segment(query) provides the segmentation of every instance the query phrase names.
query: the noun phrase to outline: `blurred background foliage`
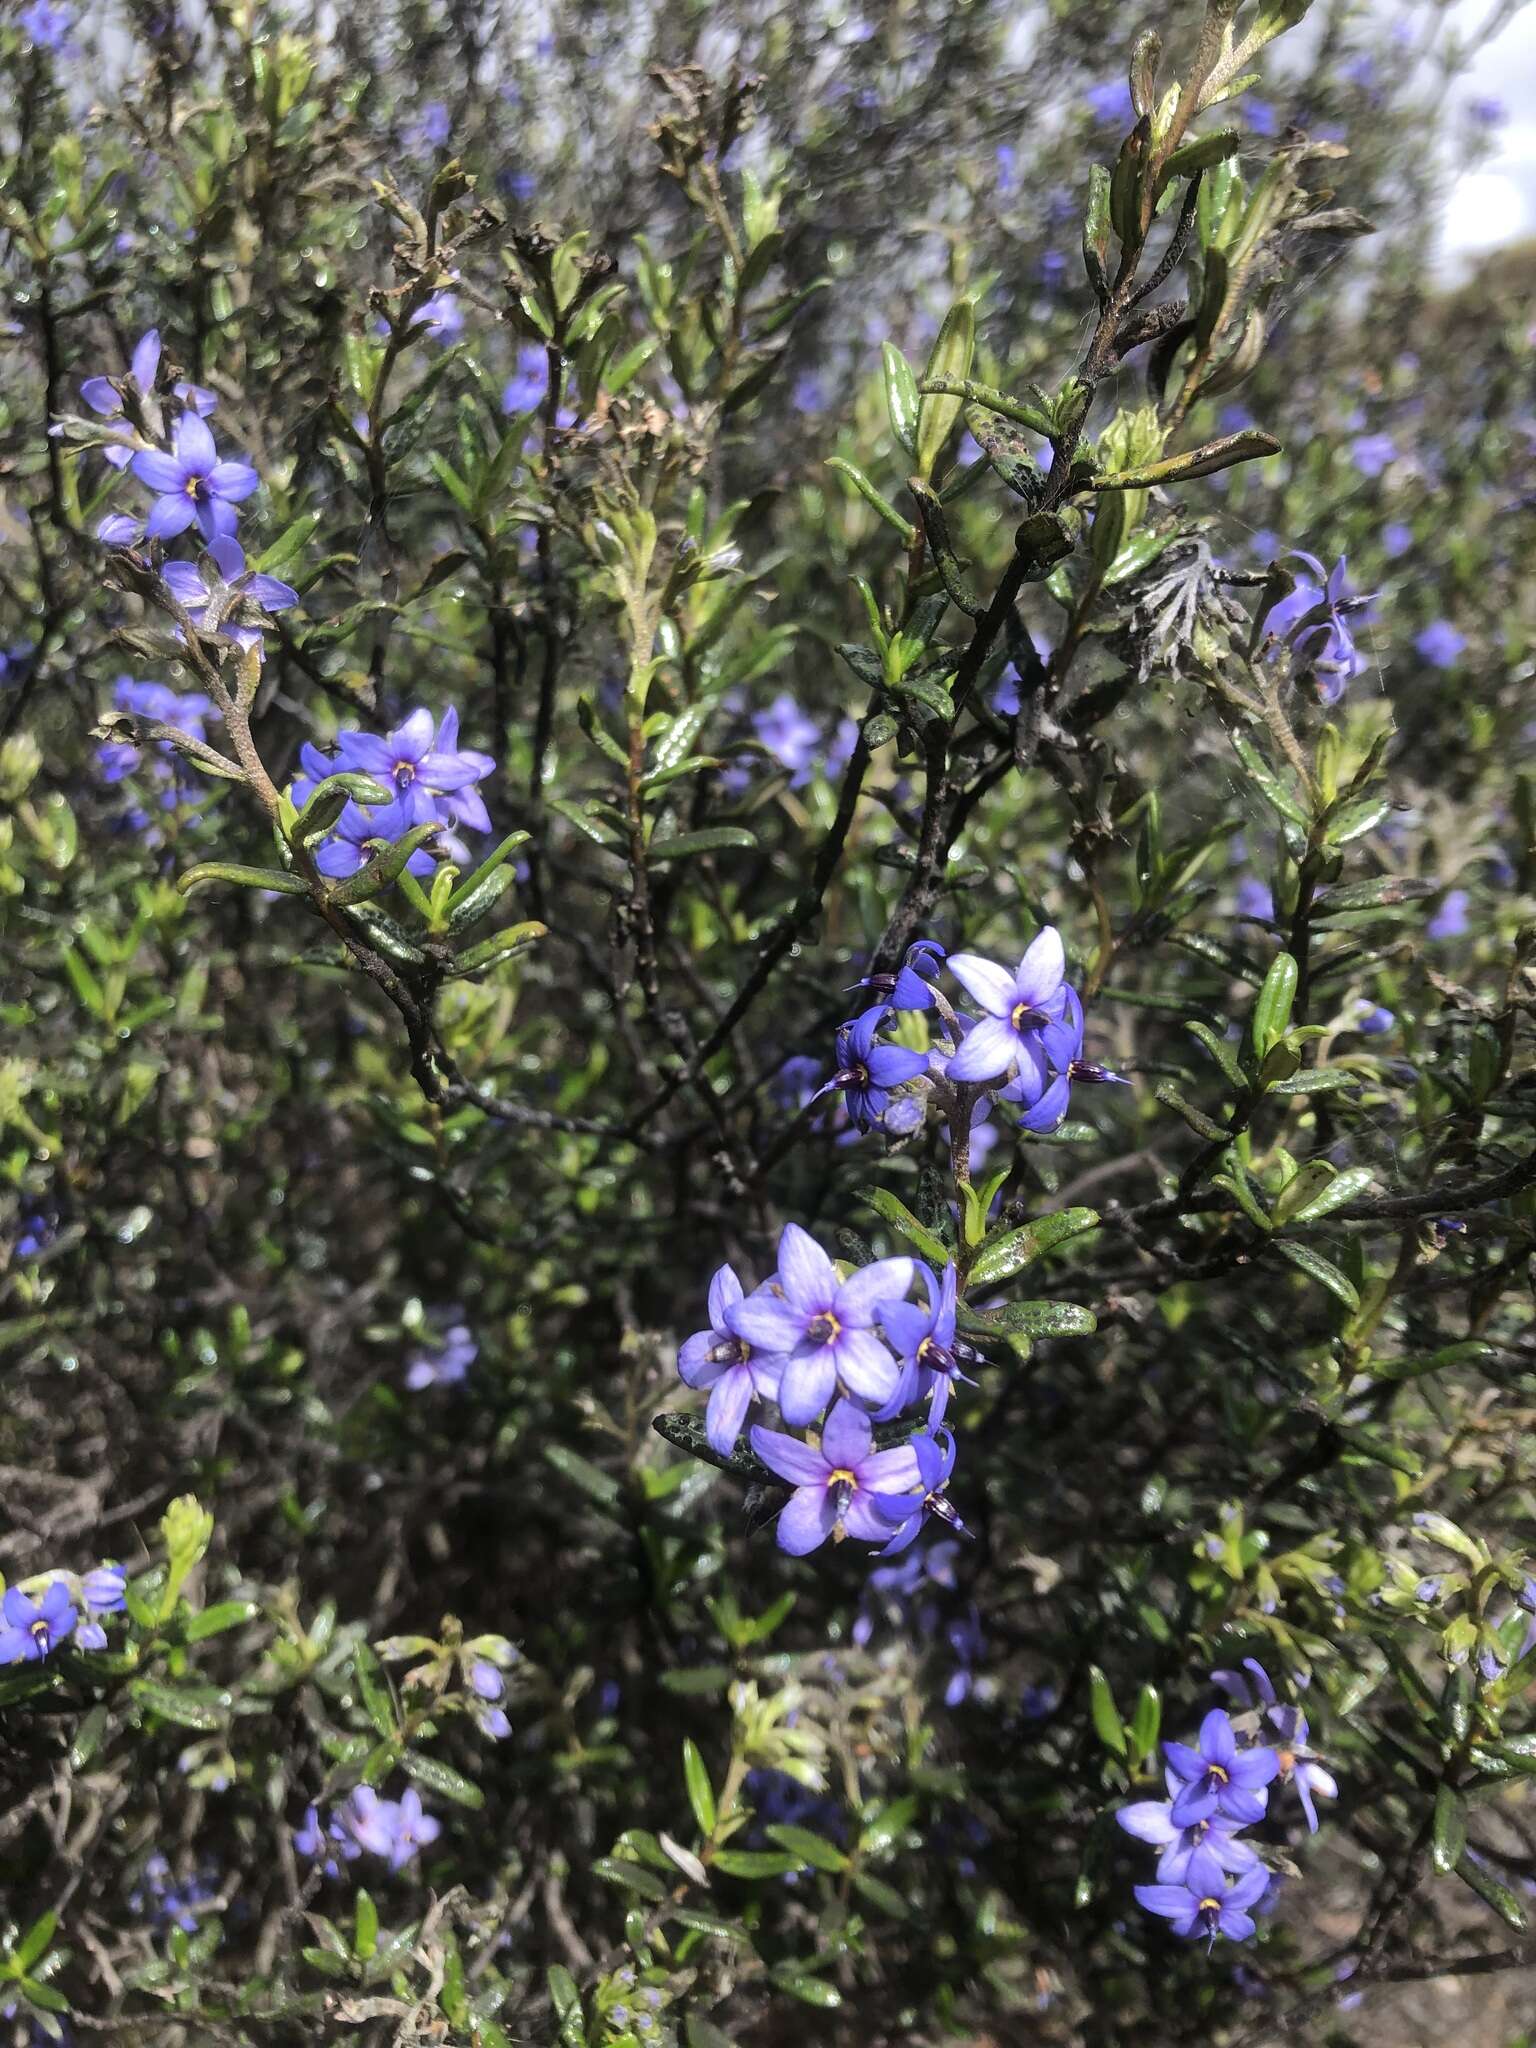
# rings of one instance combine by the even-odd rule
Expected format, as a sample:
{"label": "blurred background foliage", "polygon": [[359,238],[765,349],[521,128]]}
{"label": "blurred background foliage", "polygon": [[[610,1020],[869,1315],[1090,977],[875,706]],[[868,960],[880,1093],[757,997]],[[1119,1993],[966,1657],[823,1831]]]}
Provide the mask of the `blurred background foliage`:
{"label": "blurred background foliage", "polygon": [[[1139,30],[1160,30],[1171,77],[1193,61],[1201,8],[1049,4],[879,8],[364,5],[333,12],[133,0],[84,12],[33,6],[0,23],[0,946],[0,1566],[10,1581],[120,1556],[137,1586],[118,1646],[0,1673],[0,1894],[15,1925],[0,2027],[137,2041],[1102,2041],[1386,2038],[1399,1985],[1448,1968],[1468,2041],[1516,2039],[1536,1845],[1519,1594],[1531,1516],[1531,511],[1534,254],[1513,248],[1449,290],[1430,267],[1436,203],[1499,118],[1448,114],[1462,48],[1436,6],[1260,5],[1302,24],[1259,57],[1204,205],[1289,163],[1306,198],[1272,223],[1223,339],[1245,353],[1179,412],[1180,447],[1262,427],[1283,452],[1099,510],[1068,566],[1028,581],[957,722],[886,686],[858,578],[891,625],[932,592],[883,343],[920,372],[957,300],[975,309],[974,381],[1010,393],[1063,388],[1095,332],[1080,246],[1091,164],[1112,164],[1135,115],[1123,76]],[[716,1265],[765,1278],[786,1216],[854,1259],[902,1247],[872,1186],[947,1228],[934,1135],[888,1145],[805,1103],[858,977],[920,931],[1008,959],[1049,919],[1083,973],[1096,1055],[1129,1077],[1040,1143],[993,1119],[1007,1223],[1088,1204],[1101,1221],[1036,1267],[1030,1291],[1093,1312],[1095,1335],[1006,1344],[957,1404],[957,1500],[978,1540],[879,1579],[850,1548],[786,1560],[742,1487],[654,1432]],[[541,924],[432,991],[430,1045],[288,897],[175,879],[198,862],[273,864],[259,808],[151,747],[109,780],[97,729],[120,677],[196,686],[93,534],[114,477],[79,436],[48,431],[150,326],[264,482],[244,533],[302,599],[271,626],[250,731],[279,788],[307,742],[457,706],[466,743],[494,756],[488,846],[526,832],[494,932]],[[1130,1900],[1140,1862],[1111,1819],[1245,1653],[1301,1686],[1341,1790],[1252,1951],[1177,1948]],[[1297,763],[1233,696],[1268,565],[1299,548],[1347,568],[1360,666],[1328,717],[1299,661],[1284,690]],[[399,1870],[328,1879],[295,1856],[293,1831],[360,1782],[418,1789],[443,1830]],[[1016,506],[956,421],[936,462],[954,554],[987,600],[1011,558]],[[1274,956],[1301,947],[1307,1088],[1271,1100],[1234,1063]],[[1088,423],[1102,455],[1181,380],[1152,345],[1108,366]],[[622,602],[637,507],[679,568],[646,641]],[[486,1740],[463,1640],[511,1641],[506,1738]],[[192,1491],[215,1519],[177,1580],[169,1501]],[[626,699],[655,651],[644,780],[629,772]],[[451,1326],[470,1333],[468,1370],[423,1373]],[[959,664],[972,627],[953,607],[935,641]]]}

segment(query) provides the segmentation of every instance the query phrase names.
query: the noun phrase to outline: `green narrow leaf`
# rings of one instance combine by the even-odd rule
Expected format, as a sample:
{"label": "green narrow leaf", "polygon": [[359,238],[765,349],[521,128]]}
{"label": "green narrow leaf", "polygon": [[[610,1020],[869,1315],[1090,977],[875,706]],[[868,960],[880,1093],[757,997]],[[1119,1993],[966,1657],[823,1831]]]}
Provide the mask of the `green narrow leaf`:
{"label": "green narrow leaf", "polygon": [[1308,1246],[1276,1240],[1276,1248],[1288,1261],[1332,1293],[1351,1310],[1359,1310],[1360,1298],[1354,1285],[1337,1266]]}
{"label": "green narrow leaf", "polygon": [[904,545],[910,546],[915,536],[915,529],[856,466],[839,457],[827,458],[826,466],[836,471],[850,483],[857,494],[888,524],[902,537]]}
{"label": "green narrow leaf", "polygon": [[987,1240],[969,1272],[968,1286],[987,1286],[1009,1279],[1067,1240],[1097,1227],[1100,1213],[1088,1207],[1076,1207],[1042,1217]]}
{"label": "green narrow leaf", "polygon": [[915,456],[919,415],[921,403],[914,375],[902,352],[887,340],[882,347],[882,360],[887,400],[892,430],[908,456]]}
{"label": "green narrow leaf", "polygon": [[1288,1028],[1298,981],[1297,961],[1288,953],[1280,952],[1271,964],[1253,1010],[1251,1026],[1251,1037],[1255,1054],[1261,1061]]}
{"label": "green narrow leaf", "polygon": [[1529,1924],[1525,1908],[1515,1894],[1499,1881],[1483,1863],[1474,1860],[1470,1852],[1464,1855],[1456,1867],[1456,1874],[1515,1931],[1523,1933]]}
{"label": "green narrow leaf", "polygon": [[700,1752],[691,1738],[685,1738],[682,1747],[684,1774],[690,1804],[701,1835],[708,1837],[714,1832],[717,1815],[716,1804],[708,1771]]}
{"label": "green narrow leaf", "polygon": [[359,1888],[355,1898],[353,1953],[360,1960],[370,1960],[375,1954],[378,1944],[379,1918],[376,1906],[366,1889]]}
{"label": "green narrow leaf", "polygon": [[189,1618],[184,1632],[189,1642],[201,1641],[250,1621],[260,1612],[257,1602],[241,1599],[218,1603]]}
{"label": "green narrow leaf", "polygon": [[729,849],[754,849],[757,843],[753,834],[745,828],[737,826],[720,826],[659,841],[652,841],[647,850],[647,863],[653,865]]}
{"label": "green narrow leaf", "polygon": [[1125,1729],[1108,1680],[1103,1670],[1094,1664],[1089,1671],[1091,1716],[1094,1729],[1102,1743],[1118,1757],[1125,1758],[1128,1748]]}
{"label": "green narrow leaf", "polygon": [[[975,314],[971,300],[962,297],[952,306],[945,317],[925,367],[923,385],[941,377],[963,383],[969,376],[975,340]],[[917,474],[926,479],[930,476],[939,455],[959,415],[963,399],[954,395],[924,391],[920,399],[915,456]]]}
{"label": "green narrow leaf", "polygon": [[606,1507],[614,1507],[622,1495],[618,1480],[569,1447],[559,1444],[545,1444],[542,1454],[554,1468],[588,1494],[593,1500]]}
{"label": "green narrow leaf", "polygon": [[893,1193],[881,1187],[871,1187],[860,1190],[861,1199],[921,1252],[922,1256],[937,1269],[942,1269],[953,1257],[952,1251],[936,1234],[926,1228]]}
{"label": "green narrow leaf", "polygon": [[830,1873],[841,1873],[847,1866],[849,1858],[827,1839],[804,1827],[775,1823],[768,1826],[766,1831],[771,1838],[793,1853],[803,1862]]}
{"label": "green narrow leaf", "polygon": [[10,1961],[15,1971],[26,1972],[42,1956],[52,1939],[58,1923],[57,1913],[51,1909],[46,1911],[34,1922],[13,1952]]}
{"label": "green narrow leaf", "polygon": [[408,1750],[400,1757],[401,1767],[414,1781],[437,1795],[470,1809],[478,1809],[484,1805],[484,1794],[478,1786],[458,1772],[436,1760]]}

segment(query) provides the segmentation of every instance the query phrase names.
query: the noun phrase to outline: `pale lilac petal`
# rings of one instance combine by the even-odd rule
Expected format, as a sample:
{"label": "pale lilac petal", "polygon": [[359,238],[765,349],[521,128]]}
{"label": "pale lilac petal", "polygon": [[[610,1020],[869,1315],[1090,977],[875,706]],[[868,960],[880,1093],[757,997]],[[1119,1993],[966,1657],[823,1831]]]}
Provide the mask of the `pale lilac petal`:
{"label": "pale lilac petal", "polygon": [[420,763],[433,747],[434,722],[430,712],[424,708],[417,708],[389,735],[389,743],[397,759]]}
{"label": "pale lilac petal", "polygon": [[773,1355],[787,1355],[795,1350],[803,1336],[807,1318],[782,1299],[762,1289],[730,1308],[729,1325],[732,1332],[744,1338],[755,1347]]}
{"label": "pale lilac petal", "polygon": [[185,496],[172,496],[167,494],[156,498],[146,521],[146,535],[153,539],[166,539],[185,531],[192,523],[195,516],[195,509],[191,499]]}
{"label": "pale lilac petal", "polygon": [[847,1400],[840,1400],[832,1408],[822,1432],[820,1455],[826,1465],[838,1469],[856,1472],[871,1450],[872,1432],[869,1417]]}
{"label": "pale lilac petal", "polygon": [[948,1061],[946,1072],[949,1079],[956,1081],[982,1081],[1004,1074],[1018,1055],[1020,1042],[1018,1034],[1002,1019],[988,1016],[966,1036],[959,1049]]}
{"label": "pale lilac petal", "polygon": [[132,473],[155,492],[165,494],[184,493],[186,473],[181,463],[165,453],[153,450],[135,452],[131,459]]}
{"label": "pale lilac petal", "polygon": [[1038,1009],[1056,997],[1061,986],[1065,970],[1064,948],[1059,932],[1054,926],[1046,925],[1036,936],[1021,959],[1015,981],[1016,999]]}
{"label": "pale lilac petal", "polygon": [[909,1257],[900,1256],[879,1260],[856,1270],[838,1287],[834,1311],[843,1325],[866,1328],[873,1324],[886,1304],[900,1300],[911,1289],[915,1262]]}
{"label": "pale lilac petal", "polygon": [[890,1398],[899,1374],[898,1363],[886,1346],[872,1330],[852,1329],[844,1332],[835,1347],[836,1374],[846,1389],[860,1401],[879,1406]]}
{"label": "pale lilac petal", "polygon": [[718,1346],[718,1334],[712,1329],[691,1335],[681,1346],[678,1355],[678,1368],[680,1376],[688,1386],[698,1389],[712,1386],[727,1369],[727,1362],[712,1358],[711,1354]]}
{"label": "pale lilac petal", "polygon": [[213,470],[217,460],[216,448],[212,434],[203,419],[194,412],[181,414],[173,429],[172,439],[175,456],[184,466],[199,474],[206,474]]}
{"label": "pale lilac petal", "polygon": [[796,1491],[780,1515],[777,1528],[777,1541],[780,1548],[792,1555],[804,1555],[820,1546],[831,1533],[835,1520],[836,1504],[832,1491],[822,1485],[814,1488],[807,1486]]}
{"label": "pale lilac petal", "polygon": [[153,389],[161,356],[161,339],[158,329],[152,328],[145,332],[136,345],[131,358],[131,372],[133,380],[140,392],[147,394]]}
{"label": "pale lilac petal", "polygon": [[711,1280],[708,1293],[708,1312],[711,1325],[718,1330],[726,1329],[725,1314],[727,1309],[744,1299],[744,1290],[742,1284],[731,1266],[727,1263],[718,1268]]}
{"label": "pale lilac petal", "polygon": [[109,379],[103,376],[96,376],[83,381],[81,388],[81,397],[88,406],[99,415],[113,416],[121,412],[121,398]]}
{"label": "pale lilac petal", "polygon": [[825,1459],[819,1451],[798,1438],[757,1425],[751,1431],[751,1447],[758,1459],[781,1478],[798,1487],[825,1486],[828,1468]]}
{"label": "pale lilac petal", "polygon": [[785,1420],[795,1427],[807,1426],[819,1416],[836,1390],[837,1370],[830,1350],[822,1347],[806,1354],[791,1357],[785,1365],[779,1388],[779,1406]]}
{"label": "pale lilac petal", "polygon": [[754,1395],[752,1376],[746,1368],[738,1365],[725,1372],[711,1394],[706,1413],[706,1435],[711,1446],[722,1456],[729,1456],[734,1449]]}
{"label": "pale lilac petal", "polygon": [[792,1305],[813,1314],[827,1307],[837,1293],[838,1284],[832,1262],[818,1244],[798,1225],[789,1222],[784,1228],[778,1248],[778,1279],[785,1296]]}
{"label": "pale lilac petal", "polygon": [[890,1494],[916,1493],[923,1484],[917,1454],[910,1443],[871,1453],[859,1466],[860,1487]]}
{"label": "pale lilac petal", "polygon": [[1137,1801],[1119,1810],[1116,1815],[1117,1822],[1124,1830],[1139,1839],[1159,1847],[1165,1846],[1177,1840],[1180,1831],[1171,1821],[1169,1804],[1153,1801]]}
{"label": "pale lilac petal", "polygon": [[260,480],[259,473],[251,465],[226,459],[215,464],[209,474],[209,484],[222,499],[238,502],[252,495],[259,488]]}
{"label": "pale lilac petal", "polygon": [[1201,1722],[1198,1746],[1205,1759],[1230,1769],[1236,1754],[1236,1741],[1227,1712],[1219,1708],[1212,1708]]}
{"label": "pale lilac petal", "polygon": [[872,1497],[863,1493],[854,1495],[845,1512],[844,1525],[850,1536],[862,1541],[884,1544],[892,1537],[892,1521],[882,1516]]}
{"label": "pale lilac petal", "polygon": [[947,963],[951,972],[983,1010],[996,1017],[1005,1017],[1015,1005],[1014,977],[1003,967],[981,956],[963,953],[952,955]]}

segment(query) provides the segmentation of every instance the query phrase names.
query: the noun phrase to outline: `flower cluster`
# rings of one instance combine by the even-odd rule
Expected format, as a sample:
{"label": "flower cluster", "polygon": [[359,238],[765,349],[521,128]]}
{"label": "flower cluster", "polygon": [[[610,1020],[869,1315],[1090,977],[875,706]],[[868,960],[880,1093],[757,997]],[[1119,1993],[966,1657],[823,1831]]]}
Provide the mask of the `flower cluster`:
{"label": "flower cluster", "polygon": [[[418,825],[436,824],[442,828],[438,841],[455,860],[468,860],[459,830],[486,831],[491,823],[477,786],[496,766],[490,755],[458,746],[458,712],[451,707],[437,724],[427,709],[417,709],[385,737],[349,730],[337,734],[334,753],[329,756],[311,742],[301,750],[302,773],[289,790],[292,802],[301,810],[322,780],[341,771],[363,774],[396,793],[386,805],[366,806],[350,799],[316,855],[319,871],[334,879],[354,875],[377,848],[392,845]],[[433,860],[423,847],[415,850],[407,864],[410,873],[419,876],[432,872]]]}
{"label": "flower cluster", "polygon": [[[138,681],[126,675],[117,678],[113,690],[113,706],[121,712],[173,728],[197,740],[206,741],[206,721],[216,713],[211,699],[200,693],[179,693],[155,681]],[[185,759],[168,740],[157,741],[146,763],[142,749],[130,743],[116,740],[102,743],[96,750],[96,762],[104,781],[115,784],[142,765],[148,768],[158,788],[160,807],[173,808],[183,791],[181,771]]]}
{"label": "flower cluster", "polygon": [[326,1876],[339,1877],[343,1865],[367,1853],[382,1859],[393,1873],[401,1869],[441,1834],[441,1822],[424,1811],[419,1793],[409,1787],[398,1801],[380,1797],[375,1790],[365,1785],[356,1787],[326,1820],[312,1803],[306,1810],[303,1825],[292,1834],[296,1851],[308,1860],[320,1862]]}
{"label": "flower cluster", "polygon": [[[705,1426],[710,1445],[722,1456],[731,1453],[755,1400],[772,1401],[792,1429],[820,1425],[815,1446],[780,1430],[754,1426],[751,1441],[758,1459],[794,1489],[777,1527],[780,1546],[796,1555],[850,1535],[898,1552],[915,1539],[928,1512],[955,1519],[942,1493],[956,1457],[953,1438],[940,1427],[950,1382],[959,1370],[955,1332],[955,1274],[949,1266],[942,1280],[923,1262],[905,1256],[875,1261],[844,1277],[807,1232],[791,1222],[781,1234],[777,1272],[749,1296],[729,1265],[716,1272],[709,1294],[710,1329],[691,1336],[680,1349],[679,1372],[687,1385],[711,1391]],[[920,1400],[928,1400],[930,1433],[883,1449],[874,1444],[873,1421],[890,1421]],[[927,1299],[921,1306],[906,1299],[919,1276]]]}
{"label": "flower cluster", "polygon": [[1266,629],[1289,647],[1299,673],[1314,675],[1323,703],[1336,703],[1349,682],[1366,668],[1367,658],[1355,643],[1350,618],[1365,609],[1373,600],[1350,593],[1345,559],[1341,557],[1330,573],[1315,555],[1298,550],[1291,556],[1310,572],[1310,580],[1303,578],[1267,612]]}
{"label": "flower cluster", "polygon": [[1166,1919],[1181,1937],[1243,1941],[1256,1932],[1251,1910],[1269,1890],[1273,1874],[1241,1831],[1266,1818],[1271,1783],[1294,1787],[1311,1831],[1318,1829],[1315,1797],[1335,1797],[1338,1785],[1319,1758],[1307,1748],[1308,1724],[1300,1709],[1280,1702],[1269,1676],[1255,1658],[1247,1658],[1242,1672],[1218,1671],[1212,1676],[1240,1713],[1214,1708],[1203,1718],[1195,1745],[1165,1741],[1167,1800],[1133,1802],[1116,1815],[1122,1829],[1160,1850],[1154,1883],[1135,1886],[1136,1899],[1148,1911]]}
{"label": "flower cluster", "polygon": [[[1065,955],[1059,932],[1049,925],[1038,933],[1015,968],[1008,968],[970,952],[946,956],[935,940],[916,941],[895,976],[871,976],[861,986],[873,986],[884,999],[838,1029],[836,1071],[825,1087],[843,1089],[850,1117],[863,1130],[880,1123],[892,1135],[906,1135],[922,1122],[926,1097],[938,1089],[941,1106],[974,1122],[988,1113],[994,1100],[1020,1107],[1019,1127],[1034,1133],[1054,1131],[1067,1115],[1074,1082],[1120,1082],[1123,1077],[1083,1060],[1084,1014],[1079,992],[1065,979]],[[937,1017],[941,1035],[935,1047],[923,1054],[879,1037],[894,1012],[930,1011]],[[944,966],[975,1004],[978,1016],[947,1001],[937,984]],[[956,1089],[981,1090],[959,1102]]]}
{"label": "flower cluster", "polygon": [[78,1649],[104,1650],[107,1640],[100,1616],[122,1611],[126,1603],[126,1573],[120,1565],[105,1562],[83,1577],[61,1572],[45,1574],[23,1585],[7,1589],[0,1604],[0,1665],[44,1660],[62,1643],[72,1639]]}

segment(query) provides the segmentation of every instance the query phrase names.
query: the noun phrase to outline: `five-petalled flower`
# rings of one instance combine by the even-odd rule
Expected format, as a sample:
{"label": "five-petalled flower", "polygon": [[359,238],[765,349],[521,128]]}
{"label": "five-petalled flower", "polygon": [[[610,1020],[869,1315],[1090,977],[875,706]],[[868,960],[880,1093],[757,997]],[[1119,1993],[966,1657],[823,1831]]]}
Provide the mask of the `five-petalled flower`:
{"label": "five-petalled flower", "polygon": [[711,1447],[725,1457],[732,1453],[754,1397],[777,1398],[784,1357],[763,1353],[736,1329],[736,1311],[746,1294],[733,1268],[725,1263],[713,1275],[708,1294],[709,1329],[691,1335],[680,1347],[677,1369],[686,1384],[696,1389],[711,1389],[706,1415],[706,1434]]}
{"label": "five-petalled flower", "polygon": [[947,1063],[947,1076],[951,1081],[984,1082],[1006,1074],[1016,1066],[1026,1100],[1036,1100],[1046,1085],[1046,1058],[1040,1035],[1045,1026],[1061,1017],[1064,1007],[1065,950],[1054,926],[1046,926],[1037,934],[1014,971],[972,953],[951,955],[947,966],[985,1013]]}
{"label": "five-petalled flower", "polygon": [[1239,1748],[1229,1715],[1220,1708],[1210,1710],[1202,1722],[1195,1747],[1171,1741],[1162,1745],[1169,1768],[1181,1785],[1172,1802],[1172,1817],[1181,1827],[1217,1813],[1245,1825],[1261,1819],[1267,1807],[1267,1786],[1279,1770],[1279,1758],[1267,1747]]}
{"label": "five-petalled flower", "polygon": [[911,1284],[915,1262],[907,1256],[875,1261],[840,1281],[830,1258],[801,1227],[790,1222],[781,1235],[776,1280],[735,1306],[733,1329],[767,1354],[786,1358],[778,1395],[781,1414],[794,1427],[806,1426],[820,1414],[839,1386],[857,1400],[877,1408],[891,1397],[899,1368],[874,1328],[888,1305],[903,1298]]}
{"label": "five-petalled flower", "polygon": [[848,1400],[834,1404],[815,1447],[797,1438],[759,1426],[752,1429],[752,1448],[760,1460],[795,1489],[778,1519],[777,1538],[780,1547],[792,1555],[803,1555],[819,1547],[829,1536],[839,1541],[846,1533],[864,1541],[884,1543],[893,1527],[881,1504],[885,1496],[913,1494],[922,1482],[918,1461],[910,1444],[876,1452],[869,1416]]}
{"label": "five-petalled flower", "polygon": [[260,477],[251,465],[233,460],[220,460],[211,430],[195,410],[183,413],[173,426],[171,451],[142,450],[132,458],[132,472],[156,494],[145,528],[150,539],[166,539],[180,533],[196,521],[207,540],[234,534],[237,522],[236,506],[259,488]]}

